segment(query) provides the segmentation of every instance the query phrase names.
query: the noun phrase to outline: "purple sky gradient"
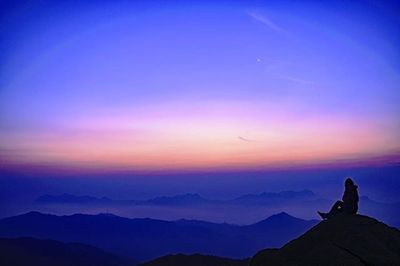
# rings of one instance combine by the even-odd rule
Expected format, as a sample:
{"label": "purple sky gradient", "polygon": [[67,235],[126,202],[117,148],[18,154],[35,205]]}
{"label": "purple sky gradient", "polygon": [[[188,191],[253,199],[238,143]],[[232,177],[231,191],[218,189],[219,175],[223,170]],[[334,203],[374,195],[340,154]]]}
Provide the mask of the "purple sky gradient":
{"label": "purple sky gradient", "polygon": [[265,167],[286,167],[359,162],[387,164],[398,161],[400,146],[399,34],[400,21],[396,15],[396,4],[389,2],[360,1],[354,2],[330,2],[254,1],[216,4],[210,1],[164,3],[156,1],[131,3],[127,1],[95,1],[90,3],[62,1],[51,1],[11,3],[6,1],[3,5],[0,45],[2,49],[0,78],[0,156],[3,166],[22,168],[27,165],[99,171],[122,169],[135,171],[231,169],[257,169]]}

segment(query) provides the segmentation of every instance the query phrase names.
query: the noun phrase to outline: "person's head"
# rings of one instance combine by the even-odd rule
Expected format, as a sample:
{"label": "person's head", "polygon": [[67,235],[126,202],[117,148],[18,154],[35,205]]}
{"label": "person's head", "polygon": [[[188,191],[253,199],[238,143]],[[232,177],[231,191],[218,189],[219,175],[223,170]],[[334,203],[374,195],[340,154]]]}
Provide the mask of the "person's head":
{"label": "person's head", "polygon": [[347,178],[345,181],[345,188],[350,188],[355,187],[355,185],[352,179],[351,178]]}

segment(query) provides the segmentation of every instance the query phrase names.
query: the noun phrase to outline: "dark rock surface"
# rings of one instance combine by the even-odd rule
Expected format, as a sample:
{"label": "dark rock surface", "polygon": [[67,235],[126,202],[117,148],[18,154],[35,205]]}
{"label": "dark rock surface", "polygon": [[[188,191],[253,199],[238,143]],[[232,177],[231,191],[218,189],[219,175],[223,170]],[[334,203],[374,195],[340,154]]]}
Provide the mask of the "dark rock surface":
{"label": "dark rock surface", "polygon": [[400,265],[400,231],[394,228],[388,226],[372,218],[361,215],[338,215],[337,217],[321,222],[297,239],[291,241],[279,249],[266,249],[259,252],[251,259],[250,266],[256,266],[283,265]]}

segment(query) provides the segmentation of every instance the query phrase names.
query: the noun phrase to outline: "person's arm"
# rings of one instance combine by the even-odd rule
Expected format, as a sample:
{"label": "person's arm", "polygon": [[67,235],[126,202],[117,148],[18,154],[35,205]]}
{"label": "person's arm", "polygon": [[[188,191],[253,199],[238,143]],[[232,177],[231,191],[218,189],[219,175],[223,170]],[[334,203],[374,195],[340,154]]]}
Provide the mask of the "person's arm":
{"label": "person's arm", "polygon": [[346,190],[345,190],[343,195],[342,198],[343,203],[344,202],[348,202],[350,198],[349,192]]}

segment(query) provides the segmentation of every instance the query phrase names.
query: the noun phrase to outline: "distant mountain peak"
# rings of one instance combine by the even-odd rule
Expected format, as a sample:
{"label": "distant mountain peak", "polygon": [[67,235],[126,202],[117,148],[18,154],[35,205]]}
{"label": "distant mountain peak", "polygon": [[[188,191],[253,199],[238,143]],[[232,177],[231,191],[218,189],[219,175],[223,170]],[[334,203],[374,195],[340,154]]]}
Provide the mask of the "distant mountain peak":
{"label": "distant mountain peak", "polygon": [[278,225],[281,227],[287,227],[288,229],[291,227],[299,225],[307,225],[311,224],[314,225],[318,222],[315,220],[304,220],[293,216],[285,212],[282,212],[272,215],[265,219],[256,223],[251,226],[266,227]]}
{"label": "distant mountain peak", "polygon": [[296,218],[294,217],[283,211],[283,212],[278,213],[269,217],[270,218]]}
{"label": "distant mountain peak", "polygon": [[32,211],[28,212],[17,216],[27,216],[31,217],[38,216],[56,216],[56,215],[45,213],[44,213],[37,211]]}
{"label": "distant mountain peak", "polygon": [[285,212],[281,212],[270,216],[263,221],[282,221],[297,220],[301,220],[303,219],[297,218]]}

